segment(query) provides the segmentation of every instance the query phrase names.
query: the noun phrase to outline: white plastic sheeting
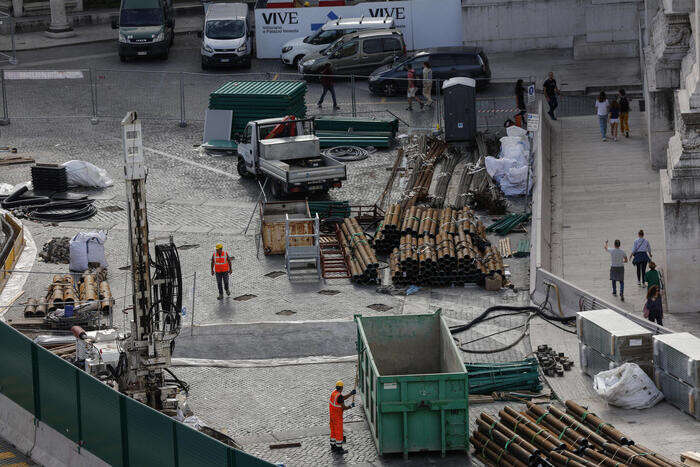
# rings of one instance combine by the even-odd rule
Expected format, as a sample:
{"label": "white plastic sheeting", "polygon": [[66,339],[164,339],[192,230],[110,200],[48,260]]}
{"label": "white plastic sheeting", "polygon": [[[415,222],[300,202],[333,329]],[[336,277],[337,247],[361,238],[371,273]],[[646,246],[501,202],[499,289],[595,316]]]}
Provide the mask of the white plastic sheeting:
{"label": "white plastic sheeting", "polygon": [[486,169],[489,174],[499,185],[506,196],[523,195],[532,188],[533,182],[531,175],[528,182],[528,163],[530,155],[530,143],[525,130],[516,126],[507,127],[507,136],[501,138],[501,151],[497,157],[486,156],[485,163]]}
{"label": "white plastic sheeting", "polygon": [[[4,316],[8,309],[10,302],[22,291],[27,279],[28,274],[20,272],[11,273],[11,275],[0,293],[0,320],[4,320]],[[28,229],[24,228],[24,235],[25,245],[19,259],[14,266],[14,271],[23,271],[30,272],[34,264],[37,253],[37,249],[32,237]],[[0,215],[4,215],[5,211],[0,208]]]}
{"label": "white plastic sheeting", "polygon": [[612,405],[627,409],[643,409],[653,407],[664,398],[663,394],[657,389],[655,384],[643,370],[636,363],[625,363],[620,366],[611,370],[603,371],[595,375],[593,384],[596,392]]}
{"label": "white plastic sheeting", "polygon": [[67,181],[69,186],[77,186],[90,187],[105,188],[113,185],[113,180],[110,178],[105,170],[85,161],[75,160],[71,160],[62,164],[66,169]]}

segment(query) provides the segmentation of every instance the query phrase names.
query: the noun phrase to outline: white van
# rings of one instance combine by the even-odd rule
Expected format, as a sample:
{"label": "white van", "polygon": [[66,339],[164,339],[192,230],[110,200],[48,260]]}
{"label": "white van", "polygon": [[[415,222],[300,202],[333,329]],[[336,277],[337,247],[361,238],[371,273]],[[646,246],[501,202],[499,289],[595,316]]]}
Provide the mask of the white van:
{"label": "white van", "polygon": [[246,68],[250,68],[251,64],[252,45],[251,30],[248,18],[248,5],[244,3],[210,3],[205,5],[205,19],[202,33],[201,56],[201,65],[203,70],[210,66],[234,64],[242,65]]}
{"label": "white van", "polygon": [[284,64],[296,67],[300,60],[306,55],[323,51],[331,44],[344,35],[363,30],[382,29],[389,29],[394,28],[394,21],[393,17],[388,16],[385,18],[339,18],[328,22],[307,37],[294,39],[289,41],[283,45],[281,52],[281,59]]}

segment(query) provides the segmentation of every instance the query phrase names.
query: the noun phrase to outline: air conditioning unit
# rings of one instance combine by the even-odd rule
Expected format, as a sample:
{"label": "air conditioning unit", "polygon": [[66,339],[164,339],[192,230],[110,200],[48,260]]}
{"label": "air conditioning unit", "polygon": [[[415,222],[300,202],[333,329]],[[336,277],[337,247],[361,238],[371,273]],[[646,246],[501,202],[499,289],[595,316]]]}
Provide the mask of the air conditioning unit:
{"label": "air conditioning unit", "polygon": [[653,351],[652,332],[646,329],[620,314],[610,309],[602,309],[577,313],[577,329],[579,341],[602,355],[606,358],[618,364],[630,362],[639,364],[643,368],[650,367],[652,363]]}
{"label": "air conditioning unit", "polygon": [[657,335],[653,337],[653,354],[654,366],[679,379],[696,388],[700,388],[700,338],[686,332],[682,333],[676,333]]}
{"label": "air conditioning unit", "polygon": [[655,382],[657,386],[662,392],[667,400],[672,404],[681,410],[693,416],[697,419],[700,419],[700,389],[691,386],[656,367],[655,372]]}

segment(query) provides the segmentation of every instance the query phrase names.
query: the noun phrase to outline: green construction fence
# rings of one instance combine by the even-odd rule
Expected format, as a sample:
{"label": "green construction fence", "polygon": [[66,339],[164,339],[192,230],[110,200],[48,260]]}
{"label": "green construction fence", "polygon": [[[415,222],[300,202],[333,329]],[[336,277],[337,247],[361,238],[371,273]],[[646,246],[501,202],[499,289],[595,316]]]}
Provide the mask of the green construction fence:
{"label": "green construction fence", "polygon": [[113,466],[212,466],[241,467],[274,465],[226,445],[118,392],[35,343],[0,320],[0,392],[29,412],[38,420],[48,425],[79,446]]}

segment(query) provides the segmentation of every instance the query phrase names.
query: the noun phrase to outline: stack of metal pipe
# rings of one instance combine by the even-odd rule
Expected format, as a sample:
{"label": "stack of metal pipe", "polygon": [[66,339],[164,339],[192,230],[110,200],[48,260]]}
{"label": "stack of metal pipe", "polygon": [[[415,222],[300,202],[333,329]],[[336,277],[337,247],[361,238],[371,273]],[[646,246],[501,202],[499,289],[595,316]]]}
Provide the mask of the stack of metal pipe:
{"label": "stack of metal pipe", "polygon": [[339,227],[339,238],[341,246],[347,259],[352,281],[363,284],[377,283],[378,275],[377,271],[378,265],[378,261],[375,253],[357,219],[353,218],[346,218]]}
{"label": "stack of metal pipe", "polygon": [[394,248],[398,247],[401,236],[401,209],[399,204],[392,204],[389,208],[383,220],[378,227],[373,242],[373,246],[377,254],[389,254]]}
{"label": "stack of metal pipe", "polygon": [[477,427],[470,438],[476,457],[487,465],[512,466],[554,465],[564,467],[586,467],[632,465],[643,467],[681,467],[682,465],[637,444],[627,436],[573,401],[566,401],[564,409],[551,405],[546,408],[527,402],[525,410],[520,411],[508,406],[499,411],[497,418],[483,412],[476,422]]}

